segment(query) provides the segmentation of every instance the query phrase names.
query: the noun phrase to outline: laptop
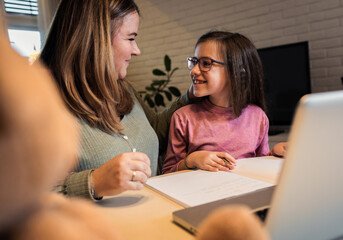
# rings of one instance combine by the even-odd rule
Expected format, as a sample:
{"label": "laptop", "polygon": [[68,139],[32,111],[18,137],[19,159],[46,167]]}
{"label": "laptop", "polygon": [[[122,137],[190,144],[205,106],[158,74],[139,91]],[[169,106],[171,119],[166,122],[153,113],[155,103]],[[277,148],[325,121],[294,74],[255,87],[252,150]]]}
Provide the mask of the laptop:
{"label": "laptop", "polygon": [[173,221],[194,234],[203,220],[215,209],[224,205],[237,204],[246,204],[255,212],[264,215],[267,211],[263,209],[269,209],[264,223],[272,239],[343,239],[343,153],[340,152],[343,147],[343,91],[334,91],[336,92],[317,93],[306,95],[299,102],[291,129],[286,155],[279,182],[277,186],[235,197],[221,200],[173,212]]}

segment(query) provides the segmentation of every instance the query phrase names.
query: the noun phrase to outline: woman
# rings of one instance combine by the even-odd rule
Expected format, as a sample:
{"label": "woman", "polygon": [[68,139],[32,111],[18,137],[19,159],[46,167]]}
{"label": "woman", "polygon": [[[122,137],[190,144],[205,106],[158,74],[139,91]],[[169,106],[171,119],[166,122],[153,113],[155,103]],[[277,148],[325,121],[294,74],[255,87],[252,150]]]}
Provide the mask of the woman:
{"label": "woman", "polygon": [[66,104],[74,115],[80,120],[82,137],[81,144],[80,161],[75,171],[65,181],[62,191],[66,194],[98,199],[106,195],[113,195],[131,189],[141,189],[149,176],[157,174],[158,145],[160,145],[160,153],[165,152],[171,115],[174,111],[188,102],[188,96],[184,95],[158,116],[145,106],[125,78],[131,57],[140,55],[140,51],[135,41],[137,35],[139,22],[139,9],[133,0],[103,0],[95,1],[73,0],[62,0],[58,9],[45,45],[41,55],[41,60],[51,69]]}

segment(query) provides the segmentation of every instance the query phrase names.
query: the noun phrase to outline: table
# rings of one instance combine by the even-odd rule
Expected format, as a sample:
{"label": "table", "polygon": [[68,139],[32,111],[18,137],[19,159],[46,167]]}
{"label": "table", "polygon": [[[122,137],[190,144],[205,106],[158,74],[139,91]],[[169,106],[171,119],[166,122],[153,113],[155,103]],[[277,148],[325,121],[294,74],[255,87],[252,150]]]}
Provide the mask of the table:
{"label": "table", "polygon": [[[114,228],[118,229],[124,240],[137,239],[159,239],[167,240],[172,239],[183,240],[194,239],[194,236],[182,228],[172,222],[172,212],[184,208],[175,202],[145,186],[142,190],[136,191],[127,191],[114,197],[107,197],[101,201],[97,202],[98,205],[102,206],[102,210],[110,217]],[[276,183],[279,175],[283,160],[271,156],[261,157],[264,164],[257,166],[257,158],[253,159],[241,159],[239,165],[234,172],[238,174],[264,181],[265,179],[260,179],[261,174],[269,177],[267,182]],[[273,160],[270,163],[267,159]],[[171,174],[178,174],[179,172]],[[157,178],[162,176],[155,176]]]}
{"label": "table", "polygon": [[172,212],[183,208],[182,206],[155,192],[146,187],[138,191],[127,191],[114,197],[110,197],[96,203],[104,208],[101,208],[109,215],[114,226],[120,233],[125,240],[136,239],[165,239],[163,240],[174,239],[183,240],[194,239],[194,236],[172,222]]}

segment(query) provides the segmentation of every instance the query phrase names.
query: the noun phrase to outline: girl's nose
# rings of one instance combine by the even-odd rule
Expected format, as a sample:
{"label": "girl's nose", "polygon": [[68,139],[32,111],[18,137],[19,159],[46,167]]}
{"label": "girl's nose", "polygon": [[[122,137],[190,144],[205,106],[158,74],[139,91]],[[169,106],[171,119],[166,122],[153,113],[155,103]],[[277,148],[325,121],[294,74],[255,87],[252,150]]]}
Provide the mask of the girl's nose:
{"label": "girl's nose", "polygon": [[198,65],[197,63],[191,71],[191,75],[198,75],[202,72],[200,71],[199,62]]}

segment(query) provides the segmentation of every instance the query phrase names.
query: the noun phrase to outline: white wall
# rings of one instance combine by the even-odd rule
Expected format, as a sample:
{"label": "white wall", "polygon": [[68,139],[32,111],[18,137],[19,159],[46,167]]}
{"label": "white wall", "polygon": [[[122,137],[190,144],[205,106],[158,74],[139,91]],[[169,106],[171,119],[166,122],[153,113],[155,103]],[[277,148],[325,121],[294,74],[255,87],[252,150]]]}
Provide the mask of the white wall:
{"label": "white wall", "polygon": [[44,45],[50,26],[54,16],[59,4],[60,0],[38,0],[39,15],[38,16],[38,26],[41,34],[41,38],[42,46]]}
{"label": "white wall", "polygon": [[194,44],[199,36],[211,29],[225,30],[242,33],[251,39],[255,44],[259,48],[303,41],[309,41],[312,85],[312,91],[317,92],[343,89],[341,78],[343,74],[343,0],[202,0],[135,0],[140,8],[142,17],[137,41],[142,53],[140,57],[135,57],[129,69],[128,78],[135,83],[137,90],[142,90],[154,77],[151,72],[153,68],[163,68],[163,58],[166,53],[171,57],[173,66],[180,68],[172,81],[172,85],[176,85],[183,92],[189,87],[190,83],[186,66],[186,57],[194,55]]}

